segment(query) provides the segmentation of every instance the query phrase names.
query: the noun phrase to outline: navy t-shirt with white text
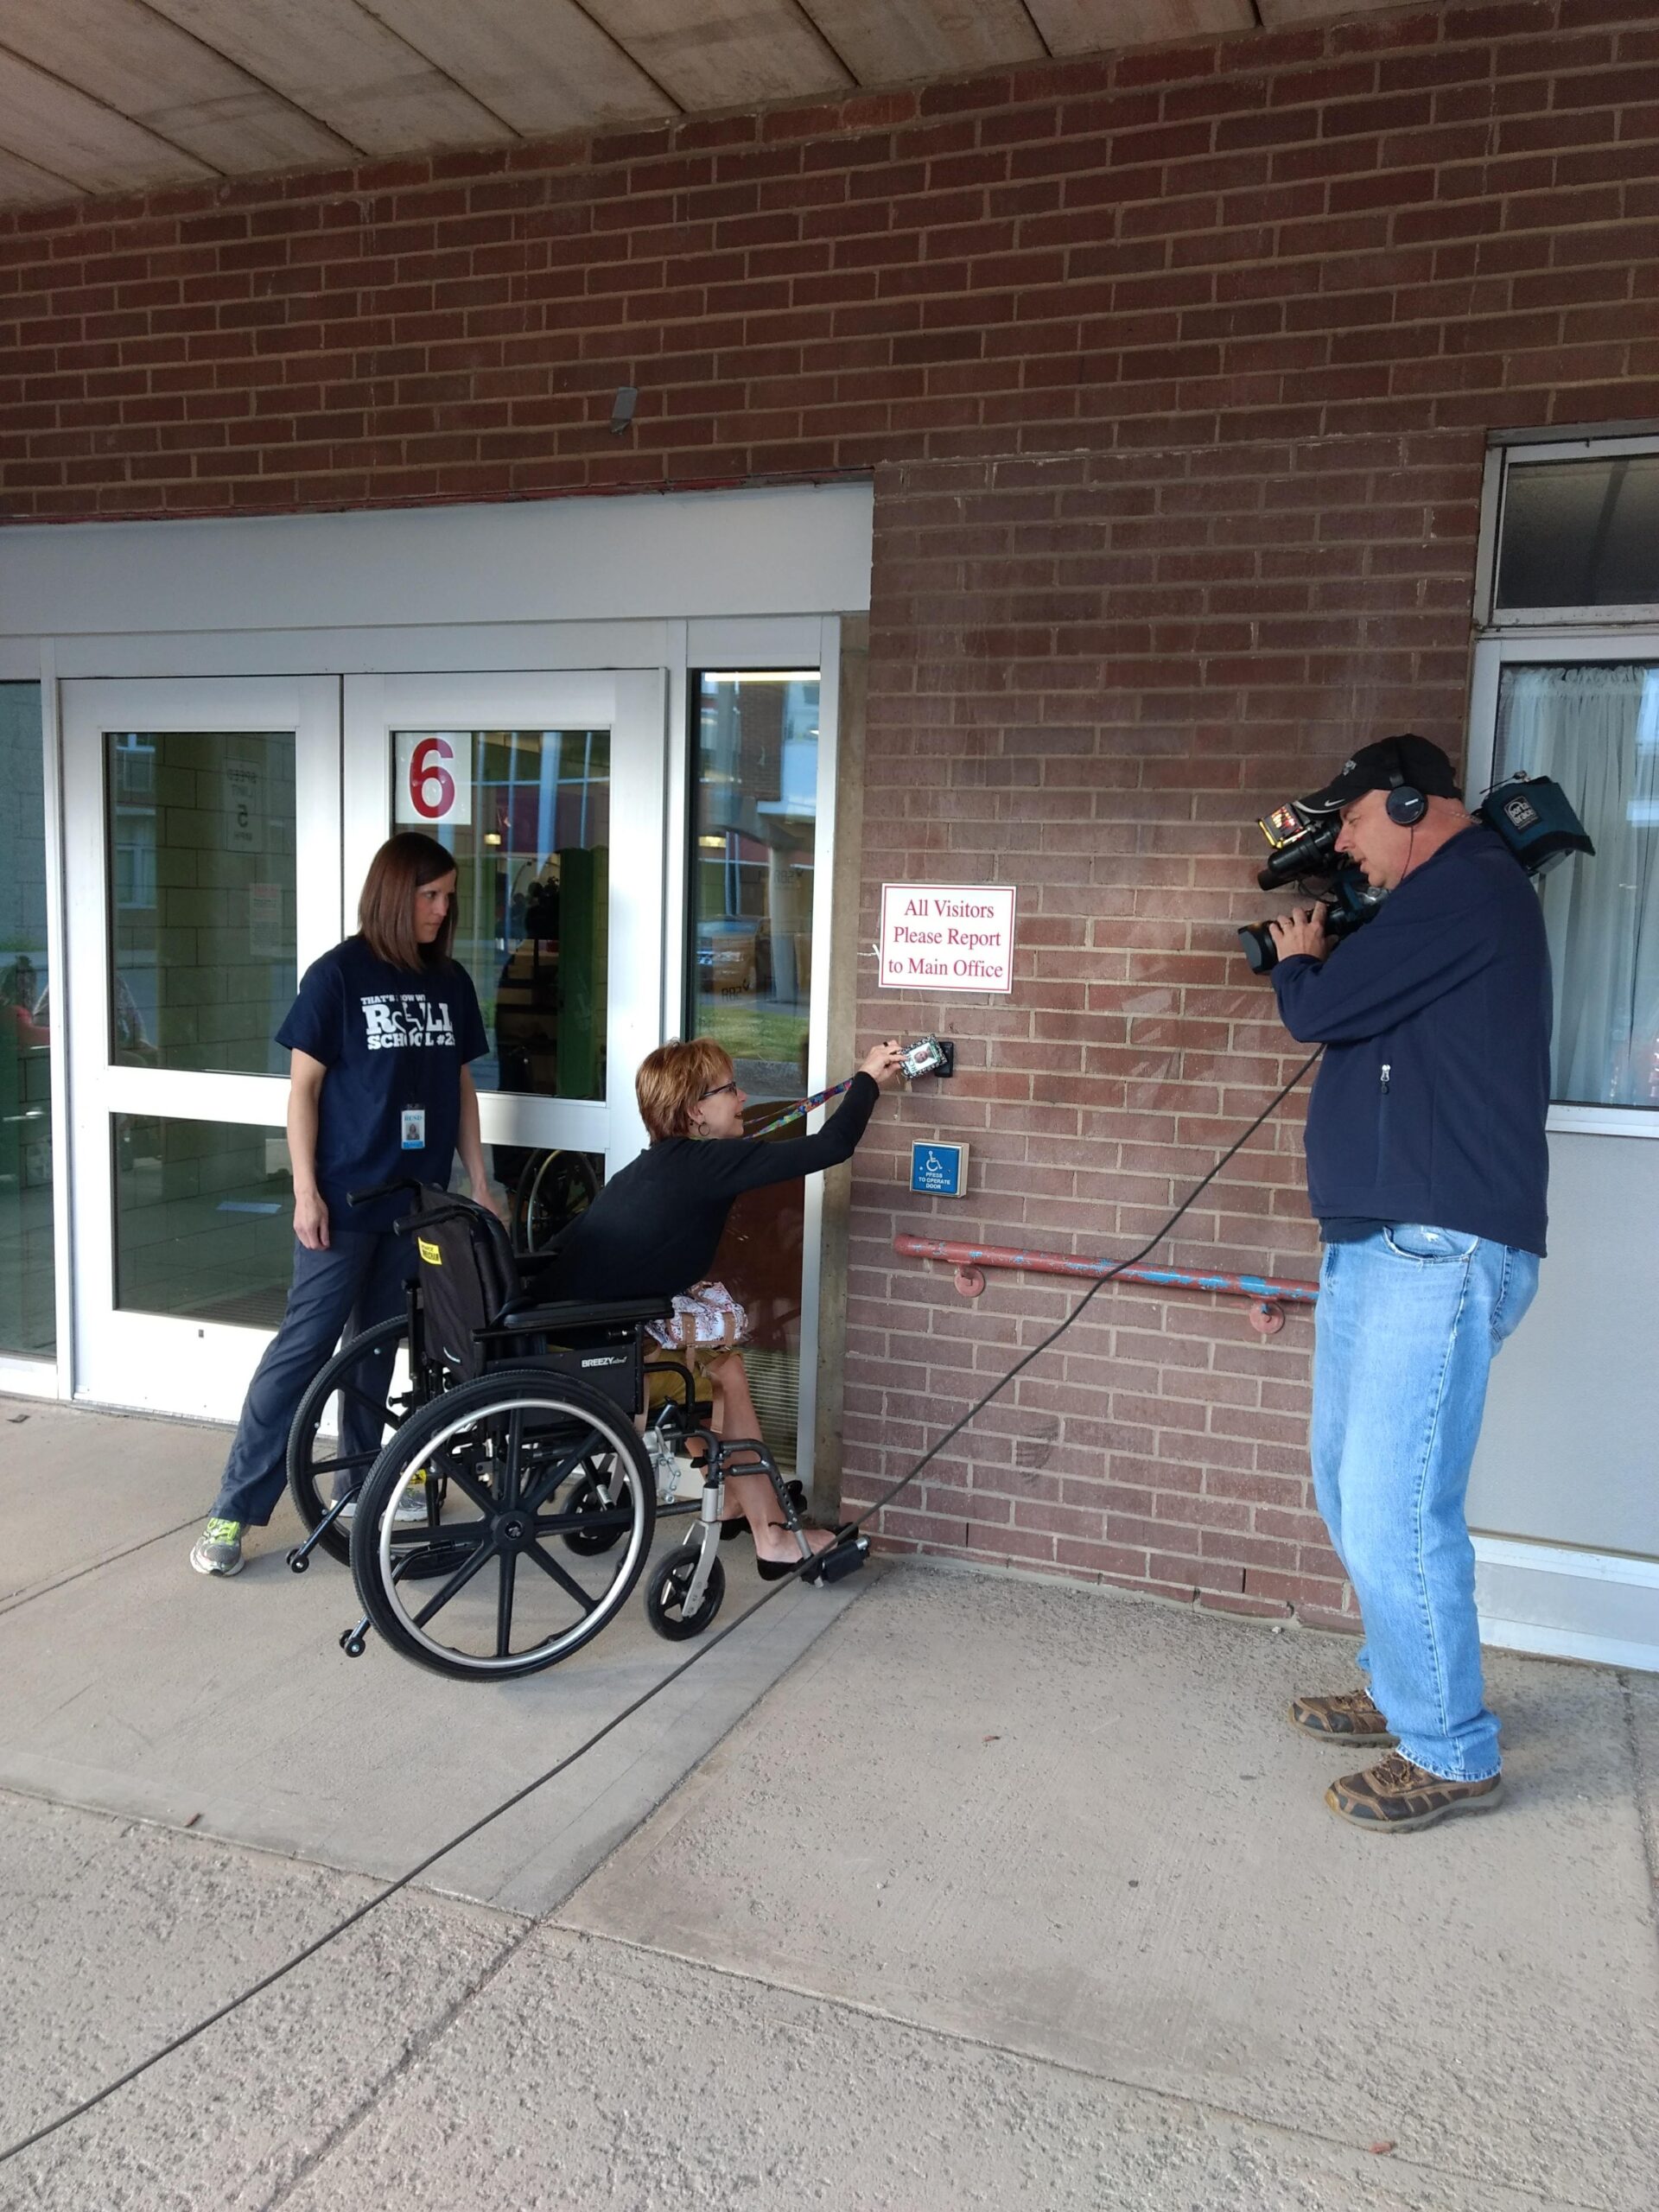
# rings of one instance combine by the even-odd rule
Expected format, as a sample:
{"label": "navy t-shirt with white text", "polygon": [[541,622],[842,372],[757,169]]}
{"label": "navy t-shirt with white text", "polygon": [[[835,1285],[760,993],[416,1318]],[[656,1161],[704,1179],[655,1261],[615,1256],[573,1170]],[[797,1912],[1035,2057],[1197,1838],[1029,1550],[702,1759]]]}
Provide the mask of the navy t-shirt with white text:
{"label": "navy t-shirt with white text", "polygon": [[[455,962],[412,972],[379,959],[356,934],[321,957],[305,973],[295,1003],[276,1035],[278,1045],[305,1052],[327,1068],[320,1098],[315,1175],[334,1230],[386,1230],[409,1208],[406,1192],[353,1209],[346,1194],[408,1177],[435,1188],[448,1186],[458,1132],[461,1068],[487,1051],[487,1039],[471,978]],[[411,1108],[424,1112],[424,1146],[404,1150],[402,1116]]]}

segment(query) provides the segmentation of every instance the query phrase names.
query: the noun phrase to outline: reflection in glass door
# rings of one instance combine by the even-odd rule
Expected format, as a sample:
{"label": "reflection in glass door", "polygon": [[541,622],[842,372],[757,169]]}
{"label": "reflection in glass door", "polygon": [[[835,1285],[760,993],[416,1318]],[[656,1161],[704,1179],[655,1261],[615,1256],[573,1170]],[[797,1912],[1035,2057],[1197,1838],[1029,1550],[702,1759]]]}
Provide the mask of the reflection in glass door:
{"label": "reflection in glass door", "polygon": [[[693,690],[696,780],[692,809],[692,972],[689,979],[692,1033],[713,1038],[728,1051],[751,1105],[745,1120],[756,1125],[809,1090],[810,984],[819,763],[820,677],[817,669],[702,672]],[[795,1465],[799,1404],[805,1186],[791,1183],[747,1193],[732,1210],[715,1270],[746,1307],[752,1329],[744,1360],[766,1440],[782,1466]],[[799,1135],[804,1122],[779,1133]]]}
{"label": "reflection in glass door", "polygon": [[303,966],[339,937],[338,684],[324,679],[72,683],[63,686],[66,830],[73,899],[69,933],[74,1152],[78,1391],[104,1402],[232,1417],[268,1331],[279,1320],[292,1267],[291,1193],[284,1131],[286,1056],[273,1040]]}
{"label": "reflection in glass door", "polygon": [[0,683],[0,782],[10,799],[0,825],[0,1354],[49,1362],[56,1349],[49,963],[48,949],[47,842],[40,684]]}
{"label": "reflection in glass door", "polygon": [[522,1248],[542,1249],[643,1141],[632,1092],[634,1067],[663,1034],[662,889],[665,826],[663,679],[652,673],[353,677],[346,679],[348,881],[390,827],[423,829],[454,855],[457,874],[455,953],[474,980],[491,1046],[474,1066],[486,1147]]}

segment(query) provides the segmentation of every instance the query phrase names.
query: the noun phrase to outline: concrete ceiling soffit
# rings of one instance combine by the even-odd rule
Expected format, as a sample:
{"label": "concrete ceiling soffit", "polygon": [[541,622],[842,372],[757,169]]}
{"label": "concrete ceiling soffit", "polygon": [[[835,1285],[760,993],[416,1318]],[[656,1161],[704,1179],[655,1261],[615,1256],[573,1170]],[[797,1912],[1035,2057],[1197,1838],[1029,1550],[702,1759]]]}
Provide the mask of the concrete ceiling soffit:
{"label": "concrete ceiling soffit", "polygon": [[1262,24],[1270,30],[1340,18],[1402,12],[1402,0],[1258,0]]}
{"label": "concrete ceiling soffit", "polygon": [[81,90],[21,59],[10,59],[0,69],[0,148],[82,191],[115,193],[213,175],[207,166]]}
{"label": "concrete ceiling soffit", "polygon": [[354,0],[283,0],[280,8],[237,0],[147,0],[148,5],[322,122],[353,149],[376,155],[512,143],[516,134],[497,116]]}
{"label": "concrete ceiling soffit", "polygon": [[856,80],[798,0],[582,0],[588,11],[683,108],[705,110],[821,96],[852,89]]}
{"label": "concrete ceiling soffit", "polygon": [[1025,0],[799,0],[799,3],[861,86],[893,85],[1043,59],[1046,51]]}
{"label": "concrete ceiling soffit", "polygon": [[126,194],[209,178],[340,166],[359,158],[509,146],[606,124],[819,99],[1066,57],[1399,10],[1402,0],[0,0],[0,206],[49,205],[84,194]]}
{"label": "concrete ceiling soffit", "polygon": [[[1255,29],[1257,20],[1249,0],[1025,0],[1050,52],[1057,57],[1096,53],[1150,43],[1172,43],[1199,35],[1231,33]],[[1338,12],[1338,7],[1327,5],[1326,13]]]}
{"label": "concrete ceiling soffit", "polygon": [[[0,10],[0,47],[84,92],[211,168],[227,175],[340,161],[352,149],[326,126],[140,0],[5,0]],[[0,77],[10,73],[0,58]],[[181,166],[174,175],[194,173]]]}
{"label": "concrete ceiling soffit", "polygon": [[8,153],[0,150],[0,205],[11,207],[63,205],[81,196],[80,190],[67,179]]}
{"label": "concrete ceiling soffit", "polygon": [[672,115],[679,105],[577,0],[359,0],[359,4],[523,137],[532,139],[598,124]]}

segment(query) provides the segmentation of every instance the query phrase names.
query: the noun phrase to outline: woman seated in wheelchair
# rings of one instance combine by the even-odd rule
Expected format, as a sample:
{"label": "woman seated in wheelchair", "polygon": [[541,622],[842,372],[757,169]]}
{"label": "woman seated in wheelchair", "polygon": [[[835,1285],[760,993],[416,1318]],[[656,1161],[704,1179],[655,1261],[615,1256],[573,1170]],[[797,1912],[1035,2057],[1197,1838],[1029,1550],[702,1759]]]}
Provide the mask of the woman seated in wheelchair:
{"label": "woman seated in wheelchair", "polygon": [[[648,1149],[607,1184],[562,1242],[542,1294],[594,1303],[690,1294],[662,1354],[691,1368],[699,1394],[712,1398],[714,1432],[726,1439],[758,1439],[760,1432],[737,1342],[741,1325],[722,1324],[729,1294],[705,1282],[732,1205],[746,1191],[798,1179],[849,1160],[864,1132],[882,1088],[899,1072],[900,1047],[890,1039],[868,1052],[837,1109],[818,1133],[781,1142],[746,1137],[741,1117],[746,1101],[728,1053],[710,1039],[665,1044],[646,1058],[636,1075],[636,1096],[652,1141]],[[777,1515],[777,1501],[767,1477],[727,1471],[726,1505],[747,1521],[763,1578],[776,1579],[801,1563],[797,1542]],[[832,1545],[833,1531],[808,1531],[815,1552]]]}

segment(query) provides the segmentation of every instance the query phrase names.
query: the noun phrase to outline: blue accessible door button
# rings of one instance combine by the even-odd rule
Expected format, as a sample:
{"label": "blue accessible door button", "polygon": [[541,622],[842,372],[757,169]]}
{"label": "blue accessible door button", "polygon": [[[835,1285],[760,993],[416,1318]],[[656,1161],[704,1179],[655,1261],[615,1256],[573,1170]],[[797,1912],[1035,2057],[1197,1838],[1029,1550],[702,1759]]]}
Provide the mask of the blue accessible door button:
{"label": "blue accessible door button", "polygon": [[912,1192],[946,1197],[961,1197],[965,1192],[969,1147],[963,1143],[913,1142],[912,1148],[912,1170],[910,1185]]}

